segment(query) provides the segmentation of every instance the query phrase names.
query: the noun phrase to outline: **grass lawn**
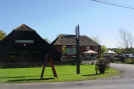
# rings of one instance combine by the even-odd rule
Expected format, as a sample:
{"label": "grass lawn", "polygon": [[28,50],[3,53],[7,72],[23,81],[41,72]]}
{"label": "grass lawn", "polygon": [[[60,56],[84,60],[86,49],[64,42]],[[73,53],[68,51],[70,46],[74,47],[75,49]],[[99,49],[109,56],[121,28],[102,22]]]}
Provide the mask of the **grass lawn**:
{"label": "grass lawn", "polygon": [[105,74],[97,75],[95,75],[95,67],[92,65],[81,65],[81,74],[79,75],[76,74],[76,66],[74,65],[58,65],[57,64],[56,69],[58,76],[58,78],[54,78],[52,72],[51,67],[48,67],[46,68],[44,76],[45,80],[38,80],[40,79],[41,69],[42,69],[41,67],[27,68],[6,68],[0,69],[0,82],[2,83],[4,82],[11,83],[28,82],[57,82],[68,81],[85,80],[95,79],[100,78],[104,78],[116,75],[120,74],[118,73],[120,72],[114,69],[111,69],[107,70]]}

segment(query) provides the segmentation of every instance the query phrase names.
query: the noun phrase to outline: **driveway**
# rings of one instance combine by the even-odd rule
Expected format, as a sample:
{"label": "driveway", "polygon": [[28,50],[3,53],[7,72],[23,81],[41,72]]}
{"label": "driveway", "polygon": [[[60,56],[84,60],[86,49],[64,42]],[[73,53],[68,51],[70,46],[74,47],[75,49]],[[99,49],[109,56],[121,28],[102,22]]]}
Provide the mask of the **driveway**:
{"label": "driveway", "polygon": [[121,71],[121,75],[120,76],[116,76],[111,78],[102,79],[94,80],[83,81],[69,82],[52,83],[32,83],[16,84],[2,84],[0,85],[0,89],[134,89],[134,65],[122,64],[111,64],[111,67],[118,69]]}

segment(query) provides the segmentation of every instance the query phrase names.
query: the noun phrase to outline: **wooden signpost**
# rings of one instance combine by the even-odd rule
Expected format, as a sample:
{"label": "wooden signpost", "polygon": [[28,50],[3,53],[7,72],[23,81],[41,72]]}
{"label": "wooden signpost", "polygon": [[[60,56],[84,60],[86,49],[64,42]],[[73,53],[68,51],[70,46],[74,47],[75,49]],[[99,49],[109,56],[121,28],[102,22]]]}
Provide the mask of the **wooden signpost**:
{"label": "wooden signpost", "polygon": [[42,80],[44,80],[44,75],[45,69],[47,66],[48,63],[51,67],[53,72],[54,77],[58,78],[56,77],[58,77],[56,71],[54,64],[53,59],[47,54],[44,59],[44,62],[42,66],[42,70],[40,78]]}
{"label": "wooden signpost", "polygon": [[76,29],[76,73],[79,74],[80,74],[80,44],[79,39],[80,35],[79,28],[79,23],[78,26],[77,25],[75,31]]}

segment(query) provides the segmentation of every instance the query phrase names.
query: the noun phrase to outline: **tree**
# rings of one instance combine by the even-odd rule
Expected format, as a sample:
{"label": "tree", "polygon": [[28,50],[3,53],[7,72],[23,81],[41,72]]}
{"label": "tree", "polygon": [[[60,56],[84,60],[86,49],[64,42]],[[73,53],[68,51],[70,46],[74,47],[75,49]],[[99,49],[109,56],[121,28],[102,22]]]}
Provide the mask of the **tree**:
{"label": "tree", "polygon": [[117,53],[118,54],[119,54],[123,53],[124,49],[118,48],[114,48],[113,51]]}
{"label": "tree", "polygon": [[102,45],[101,48],[101,56],[103,56],[106,51],[107,53],[107,47],[104,45]]}
{"label": "tree", "polygon": [[120,37],[122,42],[122,46],[125,48],[132,48],[134,43],[134,39],[133,35],[129,32],[124,30],[120,30]]}
{"label": "tree", "polygon": [[0,30],[0,40],[2,40],[6,35],[4,31]]}
{"label": "tree", "polygon": [[128,33],[128,37],[129,47],[132,48],[133,48],[134,40],[134,38],[132,34],[130,33]]}

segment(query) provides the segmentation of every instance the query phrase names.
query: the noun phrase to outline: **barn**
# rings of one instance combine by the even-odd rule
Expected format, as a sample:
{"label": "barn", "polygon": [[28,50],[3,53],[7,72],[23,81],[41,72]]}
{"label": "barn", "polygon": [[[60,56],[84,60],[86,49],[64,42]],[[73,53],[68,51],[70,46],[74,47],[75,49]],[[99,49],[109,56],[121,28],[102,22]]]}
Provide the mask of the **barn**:
{"label": "barn", "polygon": [[1,42],[0,47],[1,51],[0,52],[1,55],[0,56],[1,65],[3,64],[9,67],[20,66],[40,66],[42,64],[44,55],[47,53],[50,47],[50,44],[45,40],[39,36],[35,30],[24,24],[23,24],[18,27],[14,29],[13,30],[13,31],[8,34]]}

